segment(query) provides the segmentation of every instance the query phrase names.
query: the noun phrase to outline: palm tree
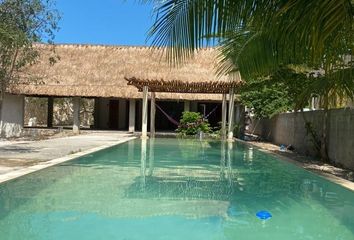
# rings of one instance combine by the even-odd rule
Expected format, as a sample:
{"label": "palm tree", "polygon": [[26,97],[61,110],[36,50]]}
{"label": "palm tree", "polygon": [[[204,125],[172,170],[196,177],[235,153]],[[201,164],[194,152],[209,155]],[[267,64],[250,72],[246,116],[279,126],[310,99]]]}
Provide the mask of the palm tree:
{"label": "palm tree", "polygon": [[[155,0],[156,8],[156,20],[148,36],[153,39],[153,45],[170,47],[170,60],[174,61],[181,60],[193,54],[194,50],[223,39],[233,33],[245,31],[252,39],[261,37],[272,42],[271,48],[275,53],[274,57],[280,62],[296,57],[313,64],[319,64],[325,54],[328,59],[335,61],[338,55],[353,54],[353,0],[244,0]],[[253,72],[258,69],[250,60],[247,65]],[[240,68],[241,71],[246,71]]]}
{"label": "palm tree", "polygon": [[231,73],[238,70],[245,80],[270,76],[282,69],[291,66],[301,66],[307,69],[315,70],[322,75],[312,79],[309,90],[298,96],[297,101],[299,106],[315,92],[323,97],[324,117],[321,144],[321,155],[324,160],[328,160],[326,147],[328,110],[331,98],[347,96],[350,98],[354,97],[353,71],[354,41],[353,34],[354,0],[255,0],[166,0],[154,2],[157,4],[156,21],[151,29],[149,37],[153,38],[153,46],[168,46],[169,60],[173,63],[177,63],[191,56],[195,50],[211,43],[215,45],[217,41],[221,51],[219,69],[219,73]]}

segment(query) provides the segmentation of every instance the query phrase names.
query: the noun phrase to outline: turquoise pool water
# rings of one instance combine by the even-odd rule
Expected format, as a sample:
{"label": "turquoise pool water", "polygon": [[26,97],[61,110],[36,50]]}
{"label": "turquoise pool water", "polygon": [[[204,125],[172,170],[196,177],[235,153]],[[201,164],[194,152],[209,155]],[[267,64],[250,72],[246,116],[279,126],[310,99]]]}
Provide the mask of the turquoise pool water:
{"label": "turquoise pool water", "polygon": [[[158,139],[145,142],[136,140],[22,177],[0,185],[0,240],[70,240],[85,239],[158,240],[162,239],[205,240],[238,239],[243,240],[354,240],[354,193],[313,174],[242,144],[238,143],[202,142],[190,140]],[[265,222],[257,218],[256,213],[261,210],[267,210],[274,216]]]}

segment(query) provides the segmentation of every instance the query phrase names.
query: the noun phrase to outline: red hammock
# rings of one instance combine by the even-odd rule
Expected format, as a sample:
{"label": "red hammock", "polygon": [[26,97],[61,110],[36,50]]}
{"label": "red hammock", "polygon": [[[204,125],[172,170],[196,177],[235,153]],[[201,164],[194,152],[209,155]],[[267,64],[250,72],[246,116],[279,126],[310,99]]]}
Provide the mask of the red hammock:
{"label": "red hammock", "polygon": [[179,126],[179,122],[174,119],[167,114],[160,106],[155,103],[156,107],[162,112],[171,123],[177,126]]}
{"label": "red hammock", "polygon": [[[155,103],[155,105],[166,117],[171,123],[177,126],[179,126],[179,121],[176,120],[167,114],[160,106]],[[213,113],[215,112],[218,107],[217,105],[211,112],[204,117],[206,119]]]}

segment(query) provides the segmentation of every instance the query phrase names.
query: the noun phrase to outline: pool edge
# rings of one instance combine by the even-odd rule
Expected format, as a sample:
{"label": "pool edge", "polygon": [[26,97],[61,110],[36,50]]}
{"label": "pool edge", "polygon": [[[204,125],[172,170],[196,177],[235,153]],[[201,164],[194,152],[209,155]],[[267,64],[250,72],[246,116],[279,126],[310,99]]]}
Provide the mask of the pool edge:
{"label": "pool edge", "polygon": [[270,154],[284,161],[288,162],[297,166],[300,167],[306,171],[313,173],[322,177],[332,182],[341,186],[354,192],[354,182],[344,179],[328,173],[317,171],[313,169],[306,168],[304,163],[302,163],[291,158],[263,148],[256,145],[250,142],[245,141],[240,139],[236,139],[237,142],[240,142],[256,148],[260,151]]}
{"label": "pool edge", "polygon": [[80,157],[96,152],[102,150],[118,145],[122,144],[129,141],[136,139],[138,137],[127,137],[127,138],[119,140],[113,143],[110,143],[106,144],[79,152],[50,160],[38,163],[38,164],[28,167],[23,168],[7,173],[0,175],[0,184],[4,183],[6,182],[35,172],[41,170],[69,161],[73,160]]}

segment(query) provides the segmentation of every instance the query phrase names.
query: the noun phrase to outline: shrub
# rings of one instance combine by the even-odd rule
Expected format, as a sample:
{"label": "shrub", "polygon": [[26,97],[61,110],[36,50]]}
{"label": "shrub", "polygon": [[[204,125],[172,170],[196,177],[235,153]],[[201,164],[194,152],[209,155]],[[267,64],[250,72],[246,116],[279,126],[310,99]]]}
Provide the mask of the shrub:
{"label": "shrub", "polygon": [[180,135],[185,136],[195,135],[199,132],[202,132],[207,133],[211,132],[211,128],[210,125],[207,120],[203,118],[201,114],[197,112],[193,112],[185,111],[187,112],[183,112],[183,114],[180,120],[180,124],[177,130],[176,130]]}

